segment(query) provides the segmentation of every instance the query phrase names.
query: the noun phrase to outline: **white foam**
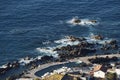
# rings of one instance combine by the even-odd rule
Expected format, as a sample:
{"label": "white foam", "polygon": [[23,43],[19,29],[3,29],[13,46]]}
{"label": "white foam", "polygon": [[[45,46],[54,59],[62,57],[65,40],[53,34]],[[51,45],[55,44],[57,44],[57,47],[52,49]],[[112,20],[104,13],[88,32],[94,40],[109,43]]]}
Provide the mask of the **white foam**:
{"label": "white foam", "polygon": [[54,54],[58,52],[54,51],[53,52],[53,48],[36,48],[37,51],[44,53],[47,53]]}
{"label": "white foam", "polygon": [[[97,25],[98,23],[99,22],[96,23],[90,21],[92,20],[86,19],[79,19],[82,21],[80,23],[76,23],[74,22],[76,18],[77,17],[73,17],[73,18],[67,21],[67,23],[74,25],[80,25],[84,26],[87,25]],[[78,20],[78,17],[77,18]]]}
{"label": "white foam", "polygon": [[41,43],[45,45],[47,44],[50,44],[52,42],[48,41],[46,41],[44,42]]}
{"label": "white foam", "polygon": [[74,46],[72,45],[77,45],[81,42],[77,41],[72,42],[62,43],[56,47],[58,48],[69,45]]}
{"label": "white foam", "polygon": [[54,41],[56,43],[66,43],[71,40],[69,39],[65,39],[67,38],[63,39],[62,39]]}
{"label": "white foam", "polygon": [[[77,45],[81,43],[82,42],[77,40],[77,39],[74,41],[72,41],[71,37],[67,36],[65,38],[58,40],[54,41],[54,43],[59,44],[57,46],[53,47],[39,48],[37,48],[35,49],[41,53],[45,53],[45,55],[47,55],[51,56],[51,55],[56,58],[58,58],[58,54],[56,50],[55,52],[54,49],[59,48],[64,46],[71,45],[72,46],[73,45]],[[103,40],[99,40],[92,37],[92,36],[96,36],[92,33],[87,37],[83,37],[87,40],[84,41],[87,41],[88,43],[92,43],[96,44],[94,43],[102,44],[106,44],[106,41],[108,43],[112,40],[110,39],[104,38]]]}
{"label": "white foam", "polygon": [[113,39],[104,38],[103,40],[98,40],[91,37],[96,35],[93,34],[92,32],[89,37],[84,37],[88,40],[85,40],[90,43],[95,43],[102,44],[111,43],[109,42]]}
{"label": "white foam", "polygon": [[80,43],[80,42],[76,40],[77,41],[71,41],[71,39],[67,39],[66,38],[62,39],[54,41],[56,43],[60,44],[59,47],[63,46],[72,45],[76,45]]}
{"label": "white foam", "polygon": [[37,51],[41,53],[44,53],[48,55],[52,55],[53,57],[58,58],[58,56],[57,51],[54,51],[54,49],[64,46],[71,45],[76,45],[80,43],[80,42],[76,40],[77,41],[71,41],[71,39],[67,38],[63,38],[65,39],[62,39],[54,41],[54,42],[58,44],[56,47],[52,47],[40,48],[36,48]]}
{"label": "white foam", "polygon": [[53,57],[58,58],[58,56],[57,51],[54,51],[54,48],[50,47],[46,47],[48,48],[36,48],[36,50],[42,53],[44,53],[48,55],[52,55]]}
{"label": "white foam", "polygon": [[25,65],[28,64],[33,61],[35,60],[32,58],[28,59],[22,58],[22,60],[21,58],[19,62],[21,65]]}
{"label": "white foam", "polygon": [[42,56],[38,56],[34,59],[37,60],[35,59],[40,60]]}
{"label": "white foam", "polygon": [[0,65],[0,68],[4,68],[4,69],[8,67],[6,65],[2,65],[1,67]]}

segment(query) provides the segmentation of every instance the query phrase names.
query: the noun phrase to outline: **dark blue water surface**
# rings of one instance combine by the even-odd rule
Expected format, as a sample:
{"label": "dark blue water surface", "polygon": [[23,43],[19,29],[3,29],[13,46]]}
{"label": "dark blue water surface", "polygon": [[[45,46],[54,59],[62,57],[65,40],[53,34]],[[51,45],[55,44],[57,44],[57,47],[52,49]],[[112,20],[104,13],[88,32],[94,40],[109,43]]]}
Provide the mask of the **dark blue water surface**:
{"label": "dark blue water surface", "polygon": [[[53,41],[59,39],[66,35],[85,36],[89,35],[90,32],[95,33],[103,34],[105,37],[117,39],[119,42],[120,38],[120,1],[118,0],[1,0],[0,3],[0,65],[7,63],[5,62],[16,60],[20,58],[24,57],[28,55],[30,56],[34,56],[41,55],[41,53],[36,52],[36,48],[41,47],[44,45],[41,43],[48,40]],[[99,25],[94,26],[94,30],[88,27],[78,26],[71,27],[71,25],[67,24],[66,21],[73,18],[74,16],[78,16],[80,18],[85,19],[83,18],[90,19],[94,19],[100,21]]]}

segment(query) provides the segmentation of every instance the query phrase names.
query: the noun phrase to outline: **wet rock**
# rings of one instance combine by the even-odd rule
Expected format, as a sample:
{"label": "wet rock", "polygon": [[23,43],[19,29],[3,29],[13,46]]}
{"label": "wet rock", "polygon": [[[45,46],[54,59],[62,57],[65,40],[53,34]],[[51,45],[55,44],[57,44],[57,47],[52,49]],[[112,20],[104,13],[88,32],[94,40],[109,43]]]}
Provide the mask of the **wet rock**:
{"label": "wet rock", "polygon": [[4,74],[5,73],[9,70],[11,69],[11,63],[8,63],[4,65],[6,67],[0,68],[0,74]]}
{"label": "wet rock", "polygon": [[12,64],[12,68],[19,67],[20,65],[18,61],[14,61]]}
{"label": "wet rock", "polygon": [[71,45],[73,46],[69,45],[58,48],[54,49],[54,51],[60,51],[64,52],[65,51],[69,51],[69,52],[74,50],[78,50],[79,52],[80,48],[89,48],[94,46],[94,45],[89,43],[85,41],[83,42],[79,43],[81,44],[75,45]]}
{"label": "wet rock", "polygon": [[7,68],[11,67],[11,63],[9,62],[4,65],[8,67]]}
{"label": "wet rock", "polygon": [[[95,53],[96,51],[96,49],[94,47],[95,44],[93,43],[89,43],[86,41],[80,41],[82,42],[77,45],[71,45],[63,46],[59,48],[54,49],[54,51],[57,51],[59,55],[59,57],[63,59],[66,58],[66,59],[76,57],[86,56],[88,53]],[[73,39],[73,38],[76,39],[75,37],[71,36],[68,38]]]}
{"label": "wet rock", "polygon": [[101,49],[102,50],[117,50],[119,48],[117,44],[111,44],[113,45],[106,44],[102,46]]}
{"label": "wet rock", "polygon": [[82,57],[88,55],[88,53],[95,53],[97,51],[94,49],[85,49],[87,48],[84,49],[82,48],[78,50],[77,49],[75,50],[71,50],[71,51],[67,53],[63,53],[59,54],[59,57],[64,59],[65,57],[65,59],[77,57]]}
{"label": "wet rock", "polygon": [[24,58],[26,59],[24,60],[30,60],[30,57],[28,56]]}
{"label": "wet rock", "polygon": [[93,47],[94,45],[95,44],[89,43],[86,41],[82,42],[78,45],[83,48],[87,47],[90,48],[88,47]]}
{"label": "wet rock", "polygon": [[93,23],[97,23],[97,21],[95,20],[89,20]]}
{"label": "wet rock", "polygon": [[94,35],[90,37],[93,39],[99,40],[103,40],[104,39],[102,35]]}
{"label": "wet rock", "polygon": [[83,37],[79,38],[78,37],[70,36],[66,36],[67,39],[70,39],[70,41],[82,41],[87,40]]}
{"label": "wet rock", "polygon": [[53,56],[49,56],[45,55],[46,56],[42,56],[41,59],[41,60],[45,61],[53,59]]}
{"label": "wet rock", "polygon": [[6,68],[0,68],[0,74],[4,74],[7,70]]}
{"label": "wet rock", "polygon": [[111,40],[108,44],[112,45],[117,44],[117,40]]}
{"label": "wet rock", "polygon": [[111,46],[112,48],[113,49],[118,49],[119,48],[118,45],[117,46],[116,44]]}
{"label": "wet rock", "polygon": [[116,61],[118,61],[118,58],[116,57],[109,58],[107,55],[104,59],[104,57],[99,57],[87,59],[92,63],[97,63],[102,64],[107,63],[113,61],[111,62]]}
{"label": "wet rock", "polygon": [[106,50],[104,51],[109,50],[111,49],[111,47],[107,45],[103,45],[101,48],[101,50]]}
{"label": "wet rock", "polygon": [[87,40],[83,37],[80,37],[79,40],[80,41],[84,41]]}
{"label": "wet rock", "polygon": [[7,66],[3,68],[0,68],[0,74],[4,74],[5,73],[9,70],[16,67],[19,67],[20,63],[19,65],[18,61],[15,61],[11,63],[9,62],[7,63],[3,66]]}
{"label": "wet rock", "polygon": [[79,19],[75,19],[73,22],[78,24],[79,23],[82,21]]}

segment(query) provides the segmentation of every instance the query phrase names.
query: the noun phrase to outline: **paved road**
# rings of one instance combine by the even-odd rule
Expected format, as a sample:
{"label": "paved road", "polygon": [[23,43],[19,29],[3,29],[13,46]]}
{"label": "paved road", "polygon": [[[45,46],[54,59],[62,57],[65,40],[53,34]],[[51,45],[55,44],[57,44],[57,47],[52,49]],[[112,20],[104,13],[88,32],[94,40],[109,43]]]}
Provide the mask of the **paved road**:
{"label": "paved road", "polygon": [[[90,58],[95,58],[97,56],[85,56],[87,57],[82,57],[76,58],[69,60],[66,62],[54,62],[48,63],[41,65],[38,67],[27,72],[29,73],[24,75],[25,76],[35,78],[40,78],[40,77],[35,75],[36,72],[51,66],[62,64],[70,62],[75,62],[79,60],[80,60],[88,64],[91,63],[87,60]],[[119,57],[120,59],[120,54],[112,54],[108,55],[98,55],[98,57],[104,57],[109,56],[110,58],[114,56]]]}

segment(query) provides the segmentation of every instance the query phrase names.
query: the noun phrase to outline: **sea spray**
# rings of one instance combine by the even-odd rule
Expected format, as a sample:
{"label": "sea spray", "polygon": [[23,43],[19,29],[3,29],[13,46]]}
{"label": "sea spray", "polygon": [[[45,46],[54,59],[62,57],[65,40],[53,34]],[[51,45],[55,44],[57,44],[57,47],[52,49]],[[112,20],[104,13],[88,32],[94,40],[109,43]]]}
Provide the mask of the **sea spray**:
{"label": "sea spray", "polygon": [[[92,25],[98,25],[100,23],[96,20],[84,19],[80,19],[77,17],[73,17],[73,18],[67,21],[66,23],[71,24],[75,26],[76,25],[85,26],[89,26],[90,27]],[[79,22],[76,22],[74,21],[79,20]],[[93,21],[94,21],[94,22],[93,23]]]}

